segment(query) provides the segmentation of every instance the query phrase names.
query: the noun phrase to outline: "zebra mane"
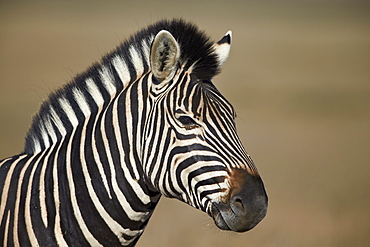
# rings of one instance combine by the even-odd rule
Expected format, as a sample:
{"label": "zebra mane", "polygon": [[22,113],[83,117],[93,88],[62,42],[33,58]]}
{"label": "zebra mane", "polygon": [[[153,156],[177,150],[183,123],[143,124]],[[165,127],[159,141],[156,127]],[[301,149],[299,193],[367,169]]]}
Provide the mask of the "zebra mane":
{"label": "zebra mane", "polygon": [[[166,30],[170,32],[179,44],[181,53],[179,61],[182,68],[191,69],[193,75],[200,80],[210,79],[219,72],[219,62],[217,56],[214,52],[214,43],[201,31],[193,24],[180,19],[173,20],[163,20],[145,28],[134,35],[120,45],[112,52],[104,56],[100,62],[94,64],[84,72],[76,76],[73,80],[63,87],[55,92],[50,94],[48,99],[42,103],[39,111],[34,117],[31,125],[26,136],[24,152],[29,154],[41,151],[51,146],[52,143],[59,140],[76,126],[72,126],[70,121],[63,108],[63,102],[68,102],[68,106],[75,111],[78,122],[84,121],[84,115],[81,113],[78,100],[76,100],[76,95],[83,95],[89,106],[95,106],[90,109],[92,114],[96,114],[107,106],[112,99],[120,93],[138,78],[150,70],[149,57],[151,44],[156,34],[162,30]],[[98,90],[101,99],[100,107],[87,90]],[[91,89],[87,83],[92,80],[95,88]],[[126,68],[124,72],[117,70],[117,66]],[[60,129],[65,129],[65,131],[60,131]]]}

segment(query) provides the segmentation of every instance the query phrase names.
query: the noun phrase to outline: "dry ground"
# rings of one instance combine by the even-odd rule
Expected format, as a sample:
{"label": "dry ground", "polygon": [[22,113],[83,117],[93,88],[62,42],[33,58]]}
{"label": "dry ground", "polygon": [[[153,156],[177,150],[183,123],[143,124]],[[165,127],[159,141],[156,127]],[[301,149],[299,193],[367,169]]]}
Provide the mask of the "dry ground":
{"label": "dry ground", "polygon": [[151,1],[134,4],[123,1],[105,1],[101,3],[90,1],[57,2],[47,1],[0,1],[0,158],[20,153],[23,147],[23,139],[34,113],[50,91],[59,87],[138,29],[162,18],[183,17],[196,23],[217,41],[227,30],[232,29],[234,41],[230,57],[221,74],[214,80],[220,90],[234,105],[238,114],[238,127],[241,139],[254,159],[265,182],[270,201],[268,216],[257,227],[248,233],[238,234],[218,231],[207,215],[175,200],[162,199],[138,245],[139,246],[368,246],[370,239],[370,157],[370,5],[364,1],[299,1]]}

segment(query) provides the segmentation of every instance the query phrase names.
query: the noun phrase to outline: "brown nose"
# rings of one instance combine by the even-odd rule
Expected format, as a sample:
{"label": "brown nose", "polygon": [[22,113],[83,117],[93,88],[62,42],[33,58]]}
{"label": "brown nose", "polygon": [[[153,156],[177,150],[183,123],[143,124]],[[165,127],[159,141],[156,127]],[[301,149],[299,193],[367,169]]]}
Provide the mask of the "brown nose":
{"label": "brown nose", "polygon": [[252,175],[244,170],[238,169],[232,171],[230,177],[230,189],[228,195],[224,198],[223,202],[215,203],[212,204],[211,214],[214,219],[217,226],[222,229],[240,232],[248,231],[258,224],[265,216],[267,212],[268,198],[261,178],[257,175]]}

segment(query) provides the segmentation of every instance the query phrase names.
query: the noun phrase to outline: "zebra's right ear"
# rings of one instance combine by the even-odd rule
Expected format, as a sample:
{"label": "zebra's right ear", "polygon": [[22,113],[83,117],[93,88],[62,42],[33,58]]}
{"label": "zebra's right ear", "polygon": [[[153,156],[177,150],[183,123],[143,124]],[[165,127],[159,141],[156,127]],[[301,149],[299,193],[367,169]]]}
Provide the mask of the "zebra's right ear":
{"label": "zebra's right ear", "polygon": [[151,68],[154,75],[160,82],[170,80],[174,75],[176,71],[177,66],[180,55],[180,50],[178,42],[174,38],[171,33],[165,30],[161,30],[155,37],[152,44],[150,52],[150,58]]}

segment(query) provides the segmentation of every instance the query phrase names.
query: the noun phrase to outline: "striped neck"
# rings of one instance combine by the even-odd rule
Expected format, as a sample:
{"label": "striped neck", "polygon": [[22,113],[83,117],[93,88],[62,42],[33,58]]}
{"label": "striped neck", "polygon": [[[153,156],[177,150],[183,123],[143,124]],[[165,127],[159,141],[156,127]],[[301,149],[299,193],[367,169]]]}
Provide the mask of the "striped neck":
{"label": "striped neck", "polygon": [[152,37],[149,37],[132,44],[125,43],[123,46],[128,48],[124,50],[122,46],[114,52],[105,57],[101,63],[93,66],[86,72],[78,76],[71,82],[61,89],[50,95],[49,99],[43,103],[38,114],[35,117],[26,138],[25,153],[36,153],[48,148],[62,139],[64,136],[73,131],[90,118],[96,118],[104,114],[107,110],[127,89],[132,84],[149,71],[149,63],[148,59]]}

